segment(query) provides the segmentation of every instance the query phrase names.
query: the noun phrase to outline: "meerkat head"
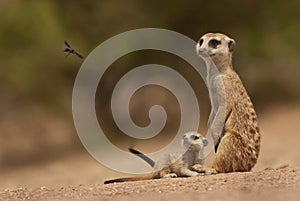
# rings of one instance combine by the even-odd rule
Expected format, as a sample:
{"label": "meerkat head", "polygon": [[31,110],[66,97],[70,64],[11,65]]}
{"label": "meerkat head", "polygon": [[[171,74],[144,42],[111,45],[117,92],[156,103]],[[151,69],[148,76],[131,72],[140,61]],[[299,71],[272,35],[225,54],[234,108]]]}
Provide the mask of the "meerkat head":
{"label": "meerkat head", "polygon": [[219,33],[207,33],[200,38],[196,46],[196,50],[199,55],[205,59],[205,58],[209,57],[215,62],[217,66],[220,64],[222,65],[224,62],[228,62],[229,65],[231,65],[231,61],[233,50],[234,52],[235,43],[234,39],[230,38],[227,36],[223,34]]}
{"label": "meerkat head", "polygon": [[189,150],[195,151],[199,151],[203,149],[203,147],[207,146],[208,144],[208,140],[199,133],[195,132],[188,132],[183,135],[182,141],[182,145]]}

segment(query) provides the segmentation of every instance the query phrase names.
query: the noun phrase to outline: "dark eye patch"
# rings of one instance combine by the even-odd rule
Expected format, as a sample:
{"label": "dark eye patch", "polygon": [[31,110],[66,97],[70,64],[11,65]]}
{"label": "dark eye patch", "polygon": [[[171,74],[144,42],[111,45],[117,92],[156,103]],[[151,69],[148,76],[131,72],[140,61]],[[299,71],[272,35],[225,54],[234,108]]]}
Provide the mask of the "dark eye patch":
{"label": "dark eye patch", "polygon": [[221,42],[221,41],[214,39],[213,39],[209,41],[209,46],[210,46],[214,48],[215,48],[222,43]]}
{"label": "dark eye patch", "polygon": [[195,135],[193,135],[192,134],[191,139],[195,140],[199,139],[199,136]]}

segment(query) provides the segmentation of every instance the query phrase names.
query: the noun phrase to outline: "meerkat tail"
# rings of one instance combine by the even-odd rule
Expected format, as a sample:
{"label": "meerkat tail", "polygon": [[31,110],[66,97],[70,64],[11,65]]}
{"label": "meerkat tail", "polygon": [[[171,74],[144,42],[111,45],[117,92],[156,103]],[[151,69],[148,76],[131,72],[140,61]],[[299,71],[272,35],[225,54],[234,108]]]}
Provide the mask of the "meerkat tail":
{"label": "meerkat tail", "polygon": [[151,167],[154,167],[155,163],[153,160],[144,154],[137,150],[132,148],[128,148],[129,151],[135,155],[139,157],[149,164]]}
{"label": "meerkat tail", "polygon": [[121,178],[109,180],[104,181],[104,184],[117,183],[122,182],[133,181],[148,180],[152,179],[152,177],[129,177],[127,178]]}
{"label": "meerkat tail", "polygon": [[133,177],[121,178],[109,180],[104,181],[104,184],[117,183],[121,182],[134,181],[149,180],[153,179],[157,179],[162,178],[159,175],[159,171],[148,175],[137,177]]}

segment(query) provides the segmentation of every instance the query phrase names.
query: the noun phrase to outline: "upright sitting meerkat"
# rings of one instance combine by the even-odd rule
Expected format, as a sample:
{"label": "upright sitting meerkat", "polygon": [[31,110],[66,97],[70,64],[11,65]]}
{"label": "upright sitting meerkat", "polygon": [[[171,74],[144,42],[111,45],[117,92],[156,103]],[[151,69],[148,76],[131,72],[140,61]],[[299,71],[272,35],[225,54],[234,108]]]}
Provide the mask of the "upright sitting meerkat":
{"label": "upright sitting meerkat", "polygon": [[[232,63],[232,55],[236,41],[223,34],[217,33],[207,33],[201,37],[197,44],[196,49],[197,53],[202,57],[208,66],[207,77],[207,82],[210,86],[209,92],[212,105],[212,109],[208,123],[209,127],[209,131],[212,135],[215,142],[215,146],[216,156],[213,162],[213,169],[221,173],[241,171],[250,171],[256,163],[259,155],[260,147],[260,141],[261,137],[258,125],[256,113],[252,103],[238,75],[234,70]],[[197,171],[202,172],[205,168],[201,165],[196,165],[192,168]],[[217,67],[218,73],[214,73],[212,67],[213,63]],[[218,128],[220,132],[218,134]]]}
{"label": "upright sitting meerkat", "polygon": [[[189,132],[184,134],[182,140],[182,145],[188,150],[183,154],[173,154],[167,155],[160,160],[155,164],[155,169],[159,169],[152,173],[148,174],[144,176],[137,177],[133,177],[114,179],[105,181],[104,184],[107,184],[117,182],[134,181],[154,179],[164,178],[179,177],[189,177],[198,176],[199,173],[191,169],[193,165],[198,164],[203,164],[202,153],[203,148],[208,144],[207,139],[198,133],[194,132]],[[143,160],[144,158],[148,158],[145,156],[143,156]]]}

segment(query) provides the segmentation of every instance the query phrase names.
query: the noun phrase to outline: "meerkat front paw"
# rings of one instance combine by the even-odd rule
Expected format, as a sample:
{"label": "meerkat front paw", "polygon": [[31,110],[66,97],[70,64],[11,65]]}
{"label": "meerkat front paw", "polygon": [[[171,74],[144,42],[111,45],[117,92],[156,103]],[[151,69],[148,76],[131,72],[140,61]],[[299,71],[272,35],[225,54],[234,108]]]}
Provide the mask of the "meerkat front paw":
{"label": "meerkat front paw", "polygon": [[204,174],[207,175],[217,174],[218,173],[215,169],[211,168],[212,169],[206,170]]}
{"label": "meerkat front paw", "polygon": [[200,173],[204,173],[202,174],[200,175],[206,175],[217,174],[218,172],[213,168],[207,167],[200,164],[196,164],[192,166],[192,170],[197,172]]}
{"label": "meerkat front paw", "polygon": [[205,173],[205,166],[198,164],[196,164],[192,166],[192,170],[197,172],[200,173]]}
{"label": "meerkat front paw", "polygon": [[177,178],[177,174],[173,173],[171,173],[164,175],[163,178]]}

